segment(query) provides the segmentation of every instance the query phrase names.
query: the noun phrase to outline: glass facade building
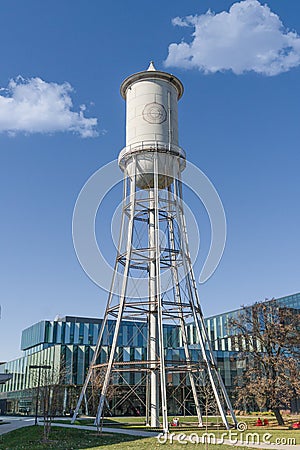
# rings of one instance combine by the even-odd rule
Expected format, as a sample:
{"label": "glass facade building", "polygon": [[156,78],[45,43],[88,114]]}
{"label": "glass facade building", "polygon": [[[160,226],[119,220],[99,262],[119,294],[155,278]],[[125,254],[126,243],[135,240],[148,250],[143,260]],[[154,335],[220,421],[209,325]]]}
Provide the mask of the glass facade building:
{"label": "glass facade building", "polygon": [[[60,414],[74,408],[94,351],[99,331],[102,323],[102,319],[67,316],[53,321],[44,320],[29,327],[22,332],[21,345],[23,356],[0,366],[0,372],[12,374],[12,378],[0,387],[0,410],[10,413],[34,412],[33,392],[37,385],[36,372],[29,366],[36,365],[50,365],[53,372],[59,372],[63,363],[65,369],[62,382],[65,390],[61,407]],[[228,326],[228,320],[239,315],[241,310],[237,310],[217,315],[205,319],[207,329],[217,361],[218,367],[230,396],[234,384],[234,380],[240,371],[244,370],[243,361],[237,358],[238,354],[243,348],[243,342],[234,336]],[[147,324],[142,322],[123,321],[118,340],[117,353],[120,361],[147,360]],[[167,361],[176,361],[184,358],[184,350],[180,330],[176,325],[164,325],[164,336],[165,356]],[[188,340],[192,348],[192,357],[193,361],[199,361],[199,348],[194,325],[191,323],[186,325]],[[296,310],[300,310],[300,293],[275,300],[280,307],[292,308]],[[105,362],[111,341],[115,322],[110,320],[105,336],[105,344],[99,357],[97,363]],[[141,381],[141,375],[138,371],[125,373],[122,378],[113,382],[125,387],[127,383],[134,386]],[[169,385],[180,386],[180,374],[173,374],[171,379],[167,380]],[[115,413],[125,413],[121,409]]]}

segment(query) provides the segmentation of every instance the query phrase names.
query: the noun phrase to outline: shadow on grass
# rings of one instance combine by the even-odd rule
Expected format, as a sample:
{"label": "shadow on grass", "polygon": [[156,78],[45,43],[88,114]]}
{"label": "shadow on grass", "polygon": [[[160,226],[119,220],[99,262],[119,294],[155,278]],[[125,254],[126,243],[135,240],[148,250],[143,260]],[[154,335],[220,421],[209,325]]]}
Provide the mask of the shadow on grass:
{"label": "shadow on grass", "polygon": [[[162,431],[161,427],[153,428],[149,428],[145,423],[145,418],[141,417],[137,418],[128,418],[126,417],[122,418],[119,417],[115,419],[111,418],[105,418],[102,425],[104,428],[111,429],[116,428],[126,430],[133,430],[151,432],[160,432]],[[189,421],[189,417],[180,417],[180,428],[170,428],[170,430],[175,431],[181,432],[186,431],[205,431],[205,422],[203,428],[199,428],[197,420]],[[94,426],[94,419],[88,418],[80,418],[75,420],[74,425]],[[209,421],[207,425],[209,430],[225,430],[225,427],[222,423]],[[71,424],[71,420],[63,420],[59,419],[53,422],[56,423]],[[130,421],[126,421],[127,418]]]}
{"label": "shadow on grass", "polygon": [[138,446],[138,443],[133,443],[144,438],[138,436],[134,436],[109,433],[97,434],[97,432],[75,429],[52,427],[48,443],[43,443],[43,427],[28,426],[8,433],[0,436],[0,450],[21,450],[25,449],[29,450],[54,449],[93,449],[111,446],[114,448],[122,449],[126,444],[131,447],[131,444]]}

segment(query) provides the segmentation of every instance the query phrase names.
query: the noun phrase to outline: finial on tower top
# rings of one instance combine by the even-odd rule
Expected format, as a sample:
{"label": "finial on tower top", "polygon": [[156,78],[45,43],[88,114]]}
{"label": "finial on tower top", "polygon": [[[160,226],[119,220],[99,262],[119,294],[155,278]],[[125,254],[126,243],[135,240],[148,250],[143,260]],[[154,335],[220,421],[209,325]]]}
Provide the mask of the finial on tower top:
{"label": "finial on tower top", "polygon": [[154,62],[152,61],[151,60],[148,68],[147,71],[156,71],[156,69],[154,65]]}

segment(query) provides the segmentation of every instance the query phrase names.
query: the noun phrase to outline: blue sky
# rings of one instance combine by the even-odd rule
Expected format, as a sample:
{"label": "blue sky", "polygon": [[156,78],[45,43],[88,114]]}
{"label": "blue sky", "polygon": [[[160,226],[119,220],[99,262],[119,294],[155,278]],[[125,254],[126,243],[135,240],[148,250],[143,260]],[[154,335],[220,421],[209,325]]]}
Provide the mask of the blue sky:
{"label": "blue sky", "polygon": [[[77,261],[72,242],[71,226],[74,204],[83,184],[100,167],[116,158],[125,141],[125,104],[119,93],[119,86],[126,76],[146,68],[152,59],[158,69],[170,71],[180,78],[186,88],[179,106],[179,123],[180,143],[187,153],[188,159],[204,171],[216,187],[224,204],[228,227],[227,243],[221,263],[212,278],[199,288],[205,316],[226,311],[257,300],[281,296],[299,291],[299,178],[300,104],[299,100],[300,52],[300,4],[292,0],[269,0],[264,8],[254,0],[239,3],[226,15],[234,2],[222,0],[130,2],[130,10],[125,2],[73,1],[25,1],[3,0],[1,4],[0,27],[0,80],[1,260],[0,304],[3,308],[0,323],[1,361],[18,356],[21,330],[35,322],[61,315],[102,316],[107,295],[89,280]],[[105,240],[110,231],[110,215],[120,199],[121,190],[118,186],[99,213],[98,232],[108,259],[113,259],[112,245]],[[202,246],[195,270],[198,275],[209,246],[209,223],[204,210],[188,190],[185,199],[199,220]],[[205,14],[209,8],[216,16]]]}

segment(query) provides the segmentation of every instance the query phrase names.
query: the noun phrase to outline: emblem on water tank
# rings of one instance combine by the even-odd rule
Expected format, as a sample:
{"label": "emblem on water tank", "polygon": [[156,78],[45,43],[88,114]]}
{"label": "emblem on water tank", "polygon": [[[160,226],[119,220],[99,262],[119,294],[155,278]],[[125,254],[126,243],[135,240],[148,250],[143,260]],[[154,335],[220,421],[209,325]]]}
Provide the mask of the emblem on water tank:
{"label": "emblem on water tank", "polygon": [[153,124],[160,124],[166,121],[167,117],[167,113],[163,105],[156,102],[155,102],[147,104],[144,108],[143,113],[143,117],[146,122]]}

